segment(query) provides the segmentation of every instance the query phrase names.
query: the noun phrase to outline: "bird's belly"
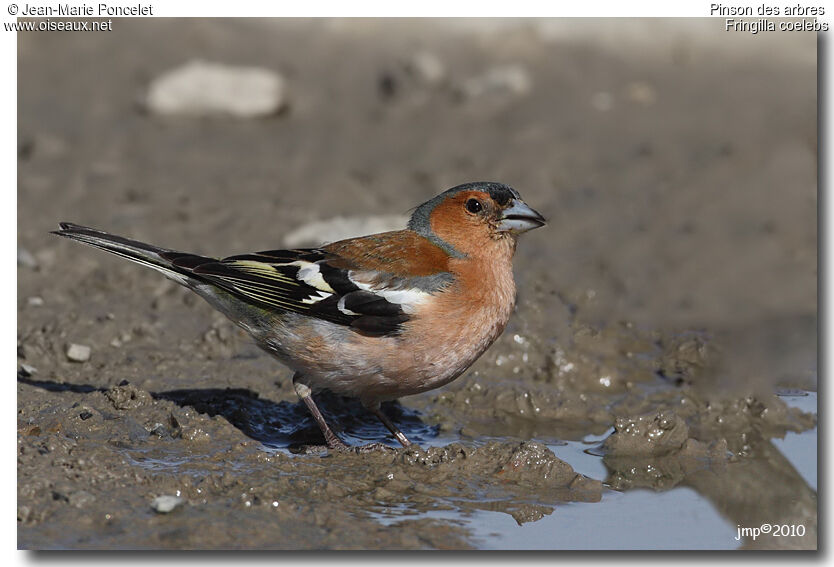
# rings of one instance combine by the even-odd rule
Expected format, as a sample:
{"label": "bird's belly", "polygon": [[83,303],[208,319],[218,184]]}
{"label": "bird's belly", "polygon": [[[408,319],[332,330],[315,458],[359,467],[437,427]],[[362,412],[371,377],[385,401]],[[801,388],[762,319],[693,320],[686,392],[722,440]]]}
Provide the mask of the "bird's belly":
{"label": "bird's belly", "polygon": [[[326,389],[341,395],[357,397],[366,402],[387,401],[437,388],[455,379],[467,369],[487,347],[489,343],[476,350],[458,350],[453,343],[423,349],[413,348],[403,345],[387,345],[386,354],[381,358],[378,344],[370,349],[360,345],[330,353],[329,361],[339,361],[334,366],[325,359],[311,360],[298,370],[307,376],[310,385],[315,389]],[[395,338],[372,338],[377,344],[380,340],[393,343]]]}
{"label": "bird's belly", "polygon": [[366,337],[346,327],[318,320],[294,321],[284,326],[284,330],[259,340],[260,345],[291,368],[305,376],[305,382],[315,390],[329,390],[337,394],[359,398],[368,403],[391,400],[437,388],[457,378],[490,346],[504,329],[509,313],[507,317],[491,318],[490,323],[482,325],[447,325],[444,330],[418,328],[404,336]]}

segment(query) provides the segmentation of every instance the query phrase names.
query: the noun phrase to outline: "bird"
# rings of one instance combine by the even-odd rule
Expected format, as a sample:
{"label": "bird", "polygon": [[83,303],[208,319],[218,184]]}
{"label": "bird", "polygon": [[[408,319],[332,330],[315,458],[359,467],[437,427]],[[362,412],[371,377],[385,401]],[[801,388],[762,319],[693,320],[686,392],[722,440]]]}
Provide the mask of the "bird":
{"label": "bird", "polygon": [[315,248],[270,250],[219,259],[167,249],[69,222],[61,222],[54,234],[99,248],[155,270],[196,293],[251,335],[257,345],[293,371],[293,388],[318,425],[330,450],[345,451],[373,449],[382,443],[350,448],[330,427],[312,397],[323,390],[356,399],[385,425],[404,448],[412,443],[381,409],[381,403],[438,388],[462,375],[504,331],[517,300],[512,264],[519,234],[546,225],[546,219],[524,202],[517,190],[498,182],[473,182],[452,187],[413,209],[405,229],[346,239]]}

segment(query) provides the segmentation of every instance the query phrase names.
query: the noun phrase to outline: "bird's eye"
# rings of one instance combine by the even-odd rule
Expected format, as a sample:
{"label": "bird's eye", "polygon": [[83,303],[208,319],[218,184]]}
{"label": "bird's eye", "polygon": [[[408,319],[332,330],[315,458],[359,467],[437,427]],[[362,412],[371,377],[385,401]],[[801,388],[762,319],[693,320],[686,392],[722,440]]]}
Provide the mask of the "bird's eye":
{"label": "bird's eye", "polygon": [[480,201],[476,199],[472,198],[467,200],[465,205],[467,210],[471,213],[475,214],[480,212],[483,207]]}

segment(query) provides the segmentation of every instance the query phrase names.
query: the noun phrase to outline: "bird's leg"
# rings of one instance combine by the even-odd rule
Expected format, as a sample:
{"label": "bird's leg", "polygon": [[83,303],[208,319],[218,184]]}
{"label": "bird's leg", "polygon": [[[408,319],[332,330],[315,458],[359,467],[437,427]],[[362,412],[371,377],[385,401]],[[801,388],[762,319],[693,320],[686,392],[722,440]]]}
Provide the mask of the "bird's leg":
{"label": "bird's leg", "polygon": [[302,376],[296,372],[293,378],[293,384],[296,392],[299,397],[305,404],[320,428],[325,438],[328,448],[339,450],[349,450],[349,448],[329,427],[320,411],[311,396],[311,388],[301,381]]}
{"label": "bird's leg", "polygon": [[382,411],[379,403],[365,405],[366,409],[378,417],[383,424],[387,427],[403,447],[408,447],[412,444],[407,438],[396,426]]}

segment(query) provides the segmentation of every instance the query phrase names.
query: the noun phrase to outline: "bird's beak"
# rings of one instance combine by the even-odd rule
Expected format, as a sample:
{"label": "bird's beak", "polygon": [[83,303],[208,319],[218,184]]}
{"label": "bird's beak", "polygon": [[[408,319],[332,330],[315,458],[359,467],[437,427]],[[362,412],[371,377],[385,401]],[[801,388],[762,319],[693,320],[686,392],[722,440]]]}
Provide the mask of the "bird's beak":
{"label": "bird's beak", "polygon": [[519,199],[512,199],[509,207],[503,210],[501,218],[497,226],[499,231],[519,234],[545,225],[546,221],[543,216]]}

